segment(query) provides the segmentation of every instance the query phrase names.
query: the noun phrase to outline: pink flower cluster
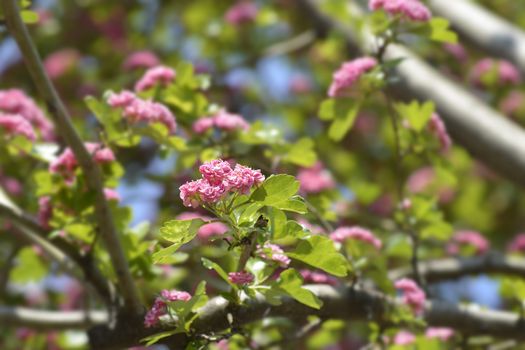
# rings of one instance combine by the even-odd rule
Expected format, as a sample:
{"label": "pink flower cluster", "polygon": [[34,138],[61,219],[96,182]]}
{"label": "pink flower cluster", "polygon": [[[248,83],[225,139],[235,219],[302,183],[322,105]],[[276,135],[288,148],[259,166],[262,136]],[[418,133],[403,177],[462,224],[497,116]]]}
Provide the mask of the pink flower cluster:
{"label": "pink flower cluster", "polygon": [[374,236],[374,235],[370,230],[357,226],[350,227],[341,227],[335,230],[330,236],[333,241],[341,243],[348,239],[352,239],[359,240],[372,245],[377,249],[381,249],[382,245],[381,240]]}
{"label": "pink flower cluster", "polygon": [[257,253],[260,257],[264,259],[273,261],[279,264],[280,267],[286,268],[291,263],[291,259],[287,257],[282,249],[278,245],[267,242],[262,246],[257,246]]}
{"label": "pink flower cluster", "polygon": [[396,281],[394,285],[396,289],[403,291],[403,303],[409,306],[416,314],[420,314],[424,309],[425,302],[426,298],[426,294],[414,281],[410,279],[404,278]]}
{"label": "pink flower cluster", "polygon": [[19,115],[28,121],[34,128],[38,129],[44,140],[49,141],[54,140],[53,126],[33,100],[26,95],[22,90],[17,89],[1,90],[0,93],[0,112],[4,112],[8,114],[14,114]]}
{"label": "pink flower cluster", "polygon": [[485,254],[489,249],[489,242],[478,232],[465,230],[456,232],[451,241],[447,247],[447,252],[454,255],[460,253],[460,247],[466,245],[470,246],[474,248],[477,255]]}
{"label": "pink flower cluster", "polygon": [[[54,174],[60,174],[70,179],[74,174],[78,166],[77,160],[73,152],[70,148],[66,148],[49,166],[49,171]],[[86,143],[85,146],[87,150],[92,156],[94,161],[99,164],[106,164],[115,161],[115,157],[111,149],[97,143]]]}
{"label": "pink flower cluster", "polygon": [[14,136],[19,135],[24,137],[33,142],[36,138],[36,134],[31,123],[20,115],[16,114],[0,114],[0,129],[3,129],[7,135]]}
{"label": "pink flower cluster", "polygon": [[510,252],[524,252],[525,250],[525,233],[521,233],[517,235],[516,235],[509,245],[508,244],[507,250]]}
{"label": "pink flower cluster", "polygon": [[369,8],[372,10],[377,10],[382,9],[389,14],[393,16],[399,16],[403,19],[413,21],[417,21],[424,22],[428,21],[432,17],[431,13],[427,7],[422,3],[418,0],[369,0]]}
{"label": "pink flower cluster", "polygon": [[442,328],[436,327],[431,327],[426,330],[425,335],[428,338],[436,338],[443,341],[447,341],[452,337],[454,336],[454,330],[449,328],[441,327]]}
{"label": "pink flower cluster", "polygon": [[[197,233],[197,237],[202,241],[208,241],[211,237],[216,236],[220,236],[228,231],[228,226],[221,222],[211,222],[200,227]],[[183,220],[189,220],[199,218],[205,221],[209,221],[213,220],[210,217],[191,212],[185,212],[178,215],[176,219]]]}
{"label": "pink flower cluster", "polygon": [[70,48],[66,48],[54,52],[49,55],[45,59],[43,63],[45,69],[47,73],[51,79],[56,79],[62,76],[72,69],[77,63],[81,57],[80,53],[75,49]]}
{"label": "pink flower cluster", "polygon": [[49,223],[52,217],[53,211],[53,209],[51,203],[51,199],[48,195],[43,197],[39,198],[38,205],[39,203],[38,220],[39,224],[45,229],[49,229],[50,228],[50,224]]}
{"label": "pink flower cluster", "polygon": [[252,187],[257,186],[265,180],[260,170],[256,170],[237,164],[233,170],[231,166],[228,162],[218,159],[205,163],[198,169],[204,178],[194,181],[188,182],[180,187],[180,197],[183,201],[183,204],[188,207],[197,207],[204,203],[215,203],[224,198],[232,192],[244,194],[249,193]]}
{"label": "pink flower cluster", "polygon": [[141,68],[150,68],[159,65],[160,61],[154,53],[148,50],[141,51],[137,51],[130,54],[126,59],[123,64],[123,68],[126,70],[133,70]]}
{"label": "pink flower cluster", "polygon": [[193,131],[198,134],[203,134],[214,126],[219,129],[225,131],[248,130],[250,126],[248,122],[240,115],[234,114],[229,113],[223,109],[218,112],[214,115],[210,117],[201,118],[194,122],[193,127]]}
{"label": "pink flower cluster", "polygon": [[109,94],[107,98],[107,103],[111,106],[117,108],[123,108],[122,115],[132,124],[143,122],[150,123],[160,123],[166,126],[170,133],[174,133],[176,129],[176,124],[175,117],[167,107],[160,103],[154,102],[150,100],[144,100],[139,98],[132,92],[125,90],[117,94],[113,93]]}
{"label": "pink flower cluster", "polygon": [[254,275],[250,273],[245,271],[240,271],[242,272],[232,272],[228,274],[228,279],[231,283],[239,285],[244,285],[251,284],[254,280]]}
{"label": "pink flower cluster", "polygon": [[394,337],[393,342],[394,344],[403,346],[413,344],[416,340],[416,336],[412,333],[408,331],[404,330],[400,330]]}
{"label": "pink flower cluster", "polygon": [[516,85],[522,82],[519,70],[511,62],[504,60],[500,60],[489,58],[484,58],[474,65],[472,69],[471,76],[473,83],[481,87],[486,87],[486,83],[483,81],[483,77],[492,72],[496,72],[497,82],[502,85]]}
{"label": "pink flower cluster", "polygon": [[347,62],[343,63],[341,67],[333,74],[333,80],[328,92],[328,97],[339,97],[343,95],[345,91],[352,87],[359,79],[362,75],[376,67],[377,63],[376,59],[369,57],[363,57]]}
{"label": "pink flower cluster", "polygon": [[434,113],[431,117],[429,122],[428,127],[431,133],[439,140],[441,147],[441,152],[447,152],[452,145],[452,141],[447,131],[445,124],[441,118],[438,114]]}
{"label": "pink flower cluster", "polygon": [[447,43],[443,45],[443,48],[450,54],[460,62],[464,62],[468,59],[468,55],[466,50],[461,44],[457,43],[455,44]]}
{"label": "pink flower cluster", "polygon": [[135,87],[135,91],[139,92],[147,90],[157,85],[166,86],[173,82],[176,76],[176,72],[172,69],[168,67],[164,66],[156,66],[147,70],[141,78],[136,82]]}
{"label": "pink flower cluster", "polygon": [[306,269],[301,269],[300,272],[301,276],[302,276],[305,283],[320,284],[324,284],[331,285],[333,286],[338,284],[338,280],[336,278],[325,273],[310,270]]}
{"label": "pink flower cluster", "polygon": [[300,189],[302,193],[318,193],[328,189],[333,189],[336,184],[329,171],[325,169],[321,162],[317,162],[315,165],[309,168],[304,168],[300,170],[297,175],[297,178],[300,183]]}
{"label": "pink flower cluster", "polygon": [[117,202],[121,200],[119,193],[114,189],[110,188],[104,188],[104,190],[103,190],[106,200],[111,201],[117,201]]}
{"label": "pink flower cluster", "polygon": [[160,317],[166,314],[167,310],[167,303],[171,302],[180,301],[188,301],[191,299],[191,295],[187,292],[172,290],[164,290],[161,292],[161,296],[157,297],[151,309],[147,313],[145,317],[144,323],[145,327],[149,328],[155,326],[159,323]]}
{"label": "pink flower cluster", "polygon": [[225,16],[225,20],[229,23],[235,25],[239,25],[241,24],[253,22],[257,16],[258,12],[257,6],[253,2],[249,1],[240,1],[233,6],[226,12]]}

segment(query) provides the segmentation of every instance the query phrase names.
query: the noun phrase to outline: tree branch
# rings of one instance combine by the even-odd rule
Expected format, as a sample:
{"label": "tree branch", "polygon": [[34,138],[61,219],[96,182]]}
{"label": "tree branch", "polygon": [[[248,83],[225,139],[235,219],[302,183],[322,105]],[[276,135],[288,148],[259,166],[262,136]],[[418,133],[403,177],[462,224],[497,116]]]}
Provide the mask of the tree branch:
{"label": "tree branch", "polygon": [[[248,324],[269,317],[286,317],[299,326],[311,315],[316,315],[323,319],[367,320],[377,322],[386,326],[392,326],[388,320],[389,310],[397,306],[397,301],[380,293],[359,288],[343,287],[339,289],[324,285],[310,285],[305,287],[312,291],[323,301],[324,305],[320,310],[315,310],[297,302],[290,298],[285,298],[280,306],[272,306],[261,298],[250,300],[246,306],[233,305],[221,297],[212,298],[199,312],[199,318],[191,325],[195,334],[210,334],[230,328],[230,316],[235,324]],[[489,335],[508,339],[525,340],[525,324],[518,315],[507,312],[483,310],[476,306],[459,306],[443,302],[435,301],[427,303],[424,317],[430,326],[445,326],[470,335]],[[120,324],[114,329],[110,329],[105,326],[94,327],[89,333],[91,349],[108,350],[137,345],[142,338],[153,333],[154,330],[144,328],[142,323],[125,322]],[[188,341],[187,335],[178,334],[165,341],[173,349],[182,349]]]}
{"label": "tree branch", "polygon": [[[396,83],[391,86],[391,91],[399,98],[427,101],[434,101],[453,138],[475,156],[500,174],[520,185],[525,187],[525,131],[519,126],[506,118],[461,86],[446,78],[402,45],[389,45],[385,52],[385,59],[392,60],[404,58],[394,72]],[[297,0],[306,15],[310,16],[312,22],[319,26],[318,31],[322,32],[331,29],[339,32],[344,35],[351,49],[363,53],[373,51],[377,45],[378,38],[372,36],[366,29],[361,33],[356,33],[350,28],[327,15],[322,12],[318,0]],[[351,9],[352,15],[358,16],[363,13],[360,8],[352,4]]]}
{"label": "tree branch", "polygon": [[[525,278],[525,259],[513,256],[506,256],[496,253],[490,253],[485,255],[466,258],[445,258],[436,260],[422,261],[419,264],[419,272],[424,277],[427,282],[432,283],[459,278],[467,275],[484,274],[490,273],[510,275]],[[413,277],[412,269],[405,267],[390,271],[388,277],[392,280],[396,280],[403,277]]]}
{"label": "tree branch", "polygon": [[142,308],[137,289],[134,282],[112,218],[111,212],[103,192],[103,178],[100,170],[85,147],[74,127],[67,111],[45,71],[39,54],[19,13],[18,5],[16,0],[0,0],[6,18],[8,30],[17,42],[30,74],[34,82],[45,101],[52,116],[55,125],[75,155],[84,174],[88,188],[95,194],[95,215],[117,276],[119,287],[124,299],[125,306],[131,311],[137,313],[141,312]]}
{"label": "tree branch", "polygon": [[500,57],[508,60],[514,63],[521,71],[525,73],[525,33],[521,29],[477,4],[468,0],[456,0],[452,1],[444,0],[430,0],[429,4],[435,14],[447,18],[453,26],[465,39],[481,49],[496,57]]}
{"label": "tree branch", "polygon": [[21,307],[14,307],[0,306],[0,325],[3,327],[26,327],[38,330],[55,330],[86,329],[98,324],[104,324],[108,322],[108,314],[103,311],[92,311],[88,313],[81,311],[50,311],[33,309]]}

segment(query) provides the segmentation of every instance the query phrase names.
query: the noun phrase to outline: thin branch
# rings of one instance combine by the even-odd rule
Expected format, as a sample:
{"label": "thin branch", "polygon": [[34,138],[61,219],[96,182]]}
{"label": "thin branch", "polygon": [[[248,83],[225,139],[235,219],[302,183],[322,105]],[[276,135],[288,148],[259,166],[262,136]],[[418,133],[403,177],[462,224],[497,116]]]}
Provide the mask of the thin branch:
{"label": "thin branch", "polygon": [[[525,130],[490,107],[463,87],[445,77],[409,50],[401,45],[389,45],[385,52],[385,58],[389,60],[404,59],[394,70],[396,83],[392,84],[391,91],[396,97],[404,99],[417,99],[423,101],[431,100],[436,104],[438,111],[444,120],[454,140],[463,146],[495,171],[523,187],[525,183]],[[357,33],[345,23],[340,22],[323,13],[317,0],[297,0],[301,7],[312,23],[316,23],[319,27],[318,32],[334,30],[345,36],[348,45],[352,50],[362,53],[373,52],[377,41],[366,29],[362,33]],[[351,11],[352,15],[358,16],[364,12],[352,3]]]}
{"label": "thin branch", "polygon": [[50,311],[33,309],[21,307],[14,307],[0,306],[0,325],[3,327],[26,327],[38,330],[55,330],[86,329],[98,324],[106,324],[108,321],[108,314],[103,311],[92,311],[87,314],[82,311]]}
{"label": "thin branch", "polygon": [[35,84],[45,101],[52,116],[55,125],[64,139],[75,155],[84,174],[88,188],[95,194],[95,214],[116,274],[121,293],[124,299],[125,307],[131,311],[137,313],[141,312],[142,308],[137,289],[134,282],[114,224],[111,212],[103,192],[103,177],[99,167],[93,160],[73,126],[70,116],[46,73],[38,52],[20,15],[17,0],[0,0],[6,18],[8,30],[17,42],[30,74]]}
{"label": "thin branch", "polygon": [[[398,305],[394,299],[377,292],[357,288],[343,287],[338,289],[324,285],[308,285],[307,287],[323,301],[324,305],[320,310],[312,309],[289,298],[283,299],[282,304],[277,306],[267,303],[263,297],[250,300],[246,305],[240,306],[230,303],[222,297],[212,298],[199,312],[199,317],[192,325],[193,334],[212,334],[230,328],[232,318],[236,324],[248,324],[266,317],[285,317],[299,325],[311,315],[315,315],[324,320],[330,319],[363,320],[377,322],[387,327],[392,325],[387,322],[390,310]],[[513,313],[480,309],[479,306],[462,306],[436,301],[426,303],[424,318],[430,326],[444,326],[453,328],[459,333],[466,333],[470,335],[487,335],[506,339],[525,340],[525,324],[520,319],[519,315]],[[123,323],[112,329],[105,326],[94,327],[89,333],[91,347],[98,350],[115,349],[136,345],[144,337],[152,333],[151,329],[144,328],[142,323]],[[171,349],[182,349],[189,340],[185,334],[178,334],[166,340]]]}
{"label": "thin branch", "polygon": [[[525,278],[525,259],[520,257],[512,256],[506,256],[496,253],[490,253],[485,255],[466,258],[447,258],[419,262],[419,271],[428,283],[434,283],[442,281],[455,279],[469,275],[484,274],[492,273],[510,275]],[[389,278],[395,280],[404,277],[413,277],[413,271],[409,266],[389,271]]]}
{"label": "thin branch", "polygon": [[429,4],[433,12],[437,15],[447,18],[455,29],[469,42],[481,49],[496,57],[500,57],[508,60],[514,63],[521,71],[525,73],[525,32],[517,26],[500,17],[472,1],[466,0],[430,0]]}
{"label": "thin branch", "polygon": [[297,36],[283,42],[277,43],[272,45],[268,47],[264,50],[264,55],[269,57],[276,56],[285,55],[303,48],[309,45],[316,39],[316,35],[314,31],[309,30],[302,33]]}
{"label": "thin branch", "polygon": [[0,271],[0,299],[3,299],[6,295],[6,291],[9,281],[9,277],[11,270],[14,266],[15,259],[20,249],[20,245],[17,244],[12,247],[10,252],[8,256],[4,262],[1,270]]}

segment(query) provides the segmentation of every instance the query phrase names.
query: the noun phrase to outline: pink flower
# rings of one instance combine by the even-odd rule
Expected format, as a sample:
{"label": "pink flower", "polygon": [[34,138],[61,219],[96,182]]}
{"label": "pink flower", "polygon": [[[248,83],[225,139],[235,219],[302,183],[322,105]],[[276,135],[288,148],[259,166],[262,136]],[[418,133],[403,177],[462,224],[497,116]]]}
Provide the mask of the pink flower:
{"label": "pink flower", "polygon": [[242,194],[248,194],[252,187],[260,185],[265,179],[260,170],[254,170],[248,167],[237,164],[232,173],[228,177],[227,181],[229,186],[234,190]]}
{"label": "pink flower", "polygon": [[239,130],[248,130],[250,126],[248,122],[240,115],[234,114],[229,113],[224,110],[221,110],[214,115],[210,117],[206,117],[198,119],[193,125],[193,131],[198,134],[203,134],[214,126],[221,130],[229,132]]}
{"label": "pink flower", "polygon": [[324,168],[321,162],[317,162],[315,165],[309,168],[303,168],[297,173],[297,178],[300,183],[300,188],[301,192],[306,193],[318,193],[328,189],[333,189],[335,186],[335,182],[332,177],[329,171]]}
{"label": "pink flower", "polygon": [[66,48],[54,52],[45,58],[43,64],[45,69],[47,73],[51,79],[56,79],[60,77],[65,74],[73,68],[81,58],[79,53],[76,49]]}
{"label": "pink flower", "polygon": [[518,116],[520,112],[525,109],[525,93],[518,90],[516,90],[509,93],[501,102],[500,108],[502,112],[509,116]]}
{"label": "pink flower", "polygon": [[510,244],[508,245],[507,250],[510,252],[521,252],[525,251],[525,233],[519,233],[521,234],[516,235]]}
{"label": "pink flower", "polygon": [[485,58],[476,63],[471,72],[471,80],[477,85],[481,87],[487,87],[484,77],[488,76],[494,72],[497,79],[496,83],[503,85],[516,85],[522,82],[519,70],[511,63],[505,60],[498,60],[490,58]]}
{"label": "pink flower", "polygon": [[39,224],[45,229],[50,229],[50,225],[49,223],[52,217],[53,212],[53,208],[51,203],[51,199],[48,195],[43,197],[39,198],[38,204],[39,202],[38,220]]}
{"label": "pink flower", "polygon": [[135,85],[135,91],[139,92],[147,90],[157,85],[167,86],[175,79],[176,73],[173,69],[163,66],[157,66],[147,70],[139,81]]}
{"label": "pink flower", "polygon": [[[201,241],[208,241],[211,237],[216,236],[221,236],[229,230],[228,226],[221,222],[211,222],[200,227],[197,233],[198,237]],[[193,212],[183,212],[177,216],[177,219],[182,220],[189,220],[199,218],[205,221],[209,221],[213,220],[210,217]]]}
{"label": "pink flower", "polygon": [[335,230],[330,236],[333,241],[341,243],[348,239],[354,239],[359,240],[372,245],[378,250],[382,248],[382,243],[372,232],[367,229],[357,226],[351,227],[341,227]]}
{"label": "pink flower", "polygon": [[253,2],[249,1],[240,1],[228,10],[225,15],[225,20],[229,23],[234,25],[238,25],[246,23],[253,22],[257,16],[258,11],[257,7]]}
{"label": "pink flower", "polygon": [[416,314],[420,314],[424,309],[425,302],[426,298],[426,294],[414,281],[410,279],[405,278],[395,282],[395,288],[401,290],[403,294],[403,303],[409,306]]}
{"label": "pink flower", "polygon": [[14,136],[19,135],[24,137],[29,140],[34,141],[36,137],[34,130],[30,122],[25,119],[20,115],[16,114],[0,114],[0,129],[3,129],[7,135]]}
{"label": "pink flower", "polygon": [[130,54],[126,59],[123,64],[123,68],[126,70],[134,70],[140,68],[150,68],[159,65],[159,60],[155,54],[151,51],[147,50],[137,51]]}
{"label": "pink flower", "polygon": [[409,345],[415,342],[416,338],[415,335],[410,332],[402,330],[403,331],[399,331],[394,337],[394,341],[393,339],[394,344],[399,345]]}
{"label": "pink flower", "polygon": [[434,113],[431,118],[428,125],[429,129],[439,141],[441,146],[441,152],[447,152],[452,145],[452,141],[448,133],[445,125],[443,121],[438,114]]}
{"label": "pink flower", "polygon": [[362,75],[371,70],[377,65],[376,59],[369,57],[363,57],[347,62],[343,63],[341,67],[333,74],[333,80],[328,92],[328,97],[338,97],[342,96],[344,92],[350,88],[359,80]]}
{"label": "pink flower", "polygon": [[145,316],[144,325],[148,328],[156,326],[159,322],[160,318],[167,313],[167,303],[177,301],[188,301],[191,299],[191,295],[187,292],[172,290],[173,291],[163,290],[160,296],[156,298],[152,307]]}
{"label": "pink flower", "polygon": [[4,188],[8,194],[15,196],[22,194],[23,188],[21,183],[16,179],[8,176],[4,176],[0,174],[0,186]]}
{"label": "pink flower", "polygon": [[132,104],[137,98],[137,97],[133,92],[126,90],[124,90],[119,93],[115,93],[111,92],[107,98],[107,103],[112,107],[118,107],[123,108],[128,106]]}
{"label": "pink flower", "polygon": [[320,284],[324,284],[331,285],[333,286],[338,284],[338,280],[336,278],[325,273],[303,269],[299,271],[301,275],[302,276],[305,283]]}
{"label": "pink flower", "polygon": [[431,13],[426,6],[417,0],[369,0],[369,8],[372,10],[378,10],[382,8],[384,11],[393,16],[399,15],[402,19],[414,21],[419,21],[423,22],[428,21],[431,17]]}
{"label": "pink flower", "polygon": [[426,330],[425,336],[428,338],[437,338],[443,341],[448,341],[454,334],[454,330],[449,328],[441,328],[431,327]]}
{"label": "pink flower", "polygon": [[17,114],[21,116],[31,123],[34,128],[38,129],[44,140],[49,141],[54,140],[53,126],[50,121],[46,118],[44,114],[31,98],[28,97],[22,90],[16,89],[12,89],[8,90],[0,90],[0,111],[10,114]]}
{"label": "pink flower", "polygon": [[229,340],[223,339],[216,343],[217,350],[229,350],[229,346],[228,341]]}
{"label": "pink flower", "polygon": [[244,271],[240,272],[232,272],[228,274],[228,279],[231,283],[239,285],[244,285],[252,283],[254,280],[254,275],[248,272]]}
{"label": "pink flower", "polygon": [[216,159],[203,164],[199,167],[199,171],[202,175],[204,179],[213,185],[219,185],[223,184],[227,182],[227,178],[233,171],[229,163],[220,159]]}
{"label": "pink flower", "polygon": [[114,189],[110,188],[104,188],[104,194],[107,201],[112,200],[117,201],[117,202],[121,200],[119,193]]}
{"label": "pink flower", "polygon": [[463,230],[465,231],[457,231],[453,237],[451,241],[447,247],[447,252],[450,254],[459,254],[460,250],[460,246],[466,246],[464,245],[472,246],[475,250],[475,254],[479,255],[487,252],[489,248],[489,243],[479,232],[473,231]]}
{"label": "pink flower", "polygon": [[[139,122],[154,123],[156,122],[165,125],[170,133],[174,133],[176,130],[176,124],[175,117],[167,107],[162,104],[148,100],[144,100],[136,98],[124,107],[123,116],[131,123],[141,123]],[[128,101],[124,99],[117,102],[127,103]],[[130,96],[118,96],[122,98]]]}
{"label": "pink flower", "polygon": [[257,255],[258,253],[262,259],[271,260],[278,263],[281,267],[286,268],[290,264],[291,260],[285,255],[283,250],[277,245],[266,242],[262,247],[258,245]]}
{"label": "pink flower", "polygon": [[[78,163],[74,154],[70,148],[66,148],[61,155],[60,155],[50,164],[49,169],[50,172],[56,174],[61,174],[69,178],[73,176],[75,171],[78,166]],[[93,158],[94,161],[99,164],[105,164],[116,160],[112,150],[100,144],[94,143],[85,143],[86,148]]]}
{"label": "pink flower", "polygon": [[468,56],[466,51],[464,47],[460,44],[458,43],[454,44],[448,43],[443,44],[443,48],[455,58],[459,61],[463,62],[467,60]]}

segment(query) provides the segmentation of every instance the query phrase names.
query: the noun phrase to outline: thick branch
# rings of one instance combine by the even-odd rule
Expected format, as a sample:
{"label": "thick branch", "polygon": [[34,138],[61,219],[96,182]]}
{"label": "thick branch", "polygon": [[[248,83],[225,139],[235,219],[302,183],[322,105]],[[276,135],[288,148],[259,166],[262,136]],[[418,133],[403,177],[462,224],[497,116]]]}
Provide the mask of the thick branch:
{"label": "thick branch", "polygon": [[118,279],[120,290],[124,298],[125,305],[135,312],[139,312],[143,309],[134,282],[112,218],[111,212],[103,192],[103,178],[100,170],[85,147],[74,127],[67,111],[45,71],[39,54],[30,36],[27,28],[21,18],[16,0],[0,0],[6,18],[8,30],[17,42],[30,74],[41,95],[45,100],[54,122],[61,135],[74,153],[84,174],[87,185],[95,195],[95,213],[99,227]]}
{"label": "thick branch", "polygon": [[[221,297],[212,298],[199,312],[200,316],[192,326],[196,334],[209,334],[233,327],[242,326],[266,317],[273,317],[277,316],[289,318],[299,326],[304,322],[309,315],[316,315],[324,319],[338,318],[348,320],[362,320],[373,321],[389,326],[388,310],[396,307],[396,301],[380,293],[371,291],[346,287],[339,289],[325,285],[305,286],[316,294],[325,304],[320,310],[312,309],[289,298],[283,300],[282,304],[278,306],[272,306],[261,298],[250,301],[247,305],[241,307],[229,304],[226,300]],[[525,325],[521,321],[518,315],[506,312],[482,310],[477,307],[459,306],[442,302],[427,303],[424,317],[430,326],[448,326],[459,332],[471,335],[491,335],[497,337],[520,340],[525,340]],[[144,337],[151,334],[152,330],[143,328],[142,323],[121,323],[116,329],[111,330],[104,326],[96,327],[90,331],[90,340],[92,349],[104,350],[109,349],[118,349],[123,347],[135,345]],[[183,348],[188,340],[185,335],[175,335],[167,341],[172,349]],[[229,323],[229,314],[234,323]]]}
{"label": "thick branch", "polygon": [[[525,259],[519,257],[509,256],[505,256],[495,253],[491,253],[485,255],[466,258],[449,258],[427,261],[423,261],[419,263],[419,271],[427,282],[432,283],[454,279],[469,275],[493,273],[498,274],[513,275],[519,277],[525,278]],[[404,277],[412,277],[413,273],[411,268],[406,267],[394,270],[389,273],[390,280],[395,280]]]}
{"label": "thick branch", "polygon": [[26,327],[38,330],[53,330],[86,329],[94,325],[108,323],[108,314],[103,311],[92,311],[88,314],[82,311],[49,311],[25,308],[21,307],[12,307],[0,306],[0,325],[3,327]]}
{"label": "thick branch", "polygon": [[435,14],[449,19],[453,26],[465,39],[481,49],[496,57],[504,58],[512,62],[519,67],[521,71],[525,73],[525,33],[521,29],[477,4],[469,0],[430,0],[429,4]]}
{"label": "thick branch", "polygon": [[[463,87],[448,79],[438,72],[412,52],[402,45],[389,45],[385,51],[385,59],[392,60],[404,58],[394,72],[396,83],[391,88],[392,93],[401,98],[435,102],[440,113],[454,139],[490,167],[504,176],[520,185],[525,185],[525,131],[520,127],[490,107]],[[317,23],[321,27],[320,31],[331,29],[339,32],[346,37],[349,46],[358,51],[365,53],[372,51],[377,48],[378,39],[372,36],[365,30],[361,33],[356,33],[346,25],[341,23],[322,12],[318,0],[298,0],[300,4],[313,23]],[[361,12],[360,8],[353,5],[350,12],[357,16]]]}

